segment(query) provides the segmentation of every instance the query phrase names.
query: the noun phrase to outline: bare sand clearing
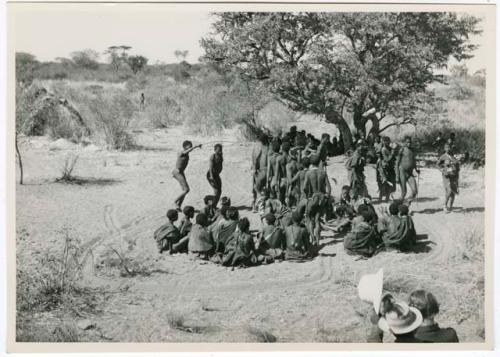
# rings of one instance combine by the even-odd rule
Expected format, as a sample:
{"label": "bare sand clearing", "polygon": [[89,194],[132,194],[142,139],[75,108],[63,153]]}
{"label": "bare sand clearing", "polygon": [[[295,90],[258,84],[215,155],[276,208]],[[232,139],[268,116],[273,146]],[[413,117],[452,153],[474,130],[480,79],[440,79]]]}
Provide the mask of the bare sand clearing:
{"label": "bare sand clearing", "polygon": [[[223,191],[241,211],[241,215],[251,218],[252,229],[260,228],[259,219],[251,211],[251,144],[235,138],[234,132],[228,130],[221,136],[210,139],[185,135],[180,127],[166,130],[135,132],[137,142],[143,149],[126,152],[113,152],[76,146],[57,149],[45,137],[33,138],[23,146],[26,185],[16,185],[17,203],[18,260],[22,255],[24,264],[45,249],[62,245],[61,231],[66,227],[83,242],[101,238],[94,248],[94,263],[87,266],[82,283],[104,291],[92,308],[77,306],[72,310],[56,310],[36,314],[28,318],[30,324],[52,329],[63,321],[91,321],[90,328],[80,331],[82,341],[155,342],[242,342],[266,340],[266,331],[276,337],[278,342],[363,342],[369,323],[366,317],[371,307],[358,299],[356,285],[360,275],[385,268],[385,289],[404,299],[415,288],[426,288],[433,292],[441,303],[440,325],[455,327],[461,341],[484,341],[483,295],[479,294],[484,288],[483,259],[458,265],[456,238],[474,229],[484,232],[484,171],[463,169],[455,213],[445,214],[442,210],[442,184],[440,172],[433,168],[422,168],[419,201],[413,207],[417,233],[428,237],[429,242],[422,244],[418,252],[410,254],[383,252],[368,260],[359,260],[345,254],[341,238],[325,233],[319,258],[303,263],[284,262],[237,270],[191,259],[188,255],[159,255],[152,234],[165,220],[165,214],[180,189],[171,175],[177,151],[185,138],[198,142],[227,139],[224,149]],[[186,172],[191,190],[184,203],[201,209],[203,196],[212,193],[205,176],[213,144],[193,152]],[[150,276],[120,276],[105,265],[111,247],[122,255],[149,267]],[[89,181],[82,185],[55,183],[65,158],[72,151],[78,151],[79,159],[74,174]],[[347,179],[341,156],[329,160],[328,173],[339,181],[334,190],[336,196]],[[366,167],[368,191],[377,197],[374,167]]]}

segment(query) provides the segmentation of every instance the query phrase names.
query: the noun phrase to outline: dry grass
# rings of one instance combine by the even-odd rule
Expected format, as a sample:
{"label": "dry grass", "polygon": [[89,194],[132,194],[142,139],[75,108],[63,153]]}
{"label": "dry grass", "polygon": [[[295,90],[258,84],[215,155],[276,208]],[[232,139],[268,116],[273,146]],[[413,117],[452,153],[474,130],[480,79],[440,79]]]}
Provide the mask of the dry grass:
{"label": "dry grass", "polygon": [[81,342],[81,338],[79,334],[78,329],[74,323],[59,321],[53,326],[44,326],[32,324],[30,321],[18,320],[16,324],[16,342],[50,342],[54,343],[61,342],[68,343]]}

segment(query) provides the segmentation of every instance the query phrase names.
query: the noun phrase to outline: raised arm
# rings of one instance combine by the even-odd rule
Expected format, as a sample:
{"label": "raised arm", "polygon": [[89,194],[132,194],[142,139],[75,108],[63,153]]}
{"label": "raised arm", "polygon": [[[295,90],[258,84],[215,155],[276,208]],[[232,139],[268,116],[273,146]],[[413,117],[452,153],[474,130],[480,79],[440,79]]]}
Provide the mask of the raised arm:
{"label": "raised arm", "polygon": [[192,151],[198,148],[201,148],[202,146],[202,144],[198,144],[200,145],[197,145],[185,150],[182,150],[181,153],[183,155],[189,154]]}

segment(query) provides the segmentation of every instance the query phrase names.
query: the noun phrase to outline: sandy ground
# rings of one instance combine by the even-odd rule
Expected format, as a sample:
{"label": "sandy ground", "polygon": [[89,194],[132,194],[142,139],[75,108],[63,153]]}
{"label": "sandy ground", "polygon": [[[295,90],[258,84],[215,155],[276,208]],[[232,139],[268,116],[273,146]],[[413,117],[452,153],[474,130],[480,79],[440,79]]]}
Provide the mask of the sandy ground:
{"label": "sandy ground", "polygon": [[[99,266],[104,252],[112,246],[125,257],[147,263],[155,271],[149,276],[124,277],[106,275],[104,270],[89,266],[82,281],[87,285],[105,289],[108,293],[94,312],[79,312],[76,316],[50,312],[34,315],[31,323],[43,325],[55,320],[90,320],[97,328],[82,332],[84,341],[155,342],[245,342],[259,340],[250,330],[270,331],[281,342],[363,342],[368,325],[366,317],[370,307],[358,299],[356,285],[360,275],[384,268],[386,289],[403,298],[414,288],[426,288],[432,291],[441,303],[440,325],[455,327],[462,341],[483,341],[482,301],[472,307],[474,314],[463,318],[450,311],[451,299],[459,298],[467,286],[467,272],[450,271],[449,261],[455,237],[471,227],[483,231],[484,213],[484,191],[482,171],[463,170],[461,182],[461,193],[456,202],[457,210],[449,215],[442,212],[442,185],[440,172],[433,168],[422,168],[419,200],[413,207],[417,233],[427,236],[429,242],[418,252],[410,254],[384,252],[368,260],[359,260],[344,253],[342,239],[326,234],[320,256],[307,263],[282,262],[264,266],[235,270],[191,259],[188,255],[159,255],[152,234],[165,220],[165,214],[180,189],[171,176],[177,150],[186,136],[180,127],[166,130],[135,132],[136,139],[143,149],[127,152],[114,152],[77,146],[58,149],[46,137],[33,138],[20,149],[24,152],[25,185],[17,185],[17,232],[24,231],[29,238],[19,254],[36,254],[47,247],[60,245],[64,227],[84,242],[101,237],[101,242],[96,248],[94,264]],[[231,197],[233,204],[241,209],[241,215],[251,218],[253,230],[259,228],[258,219],[249,209],[251,201],[251,182],[250,161],[252,144],[235,139],[235,132],[228,131],[216,138],[186,137],[196,142],[224,140],[223,194]],[[203,196],[212,192],[205,178],[213,143],[192,153],[187,175],[191,190],[184,203],[201,208]],[[66,156],[75,150],[80,154],[74,175],[92,180],[83,185],[54,183]],[[339,181],[334,190],[336,196],[347,179],[341,157],[329,159],[328,173]],[[373,167],[366,167],[369,192],[376,197],[375,173]],[[187,330],[173,329],[170,322],[177,316],[183,318]],[[479,260],[474,268],[483,271],[483,263]]]}

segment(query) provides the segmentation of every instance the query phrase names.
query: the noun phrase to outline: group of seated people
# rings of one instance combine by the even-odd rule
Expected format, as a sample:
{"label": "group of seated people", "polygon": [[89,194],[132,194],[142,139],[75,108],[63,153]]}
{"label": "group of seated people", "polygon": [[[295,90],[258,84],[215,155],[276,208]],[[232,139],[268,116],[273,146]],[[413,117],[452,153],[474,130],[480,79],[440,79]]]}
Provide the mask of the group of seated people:
{"label": "group of seated people", "polygon": [[297,211],[292,214],[289,224],[283,228],[273,213],[267,213],[262,218],[262,229],[257,235],[252,234],[248,218],[239,216],[238,208],[231,206],[231,200],[227,197],[221,197],[221,209],[215,209],[213,204],[214,196],[206,196],[204,200],[206,206],[195,216],[195,209],[191,206],[185,206],[183,210],[183,216],[180,223],[175,225],[179,218],[177,210],[172,209],[167,212],[168,222],[155,231],[154,236],[160,253],[167,251],[171,254],[178,253],[190,253],[197,258],[232,267],[240,266],[244,267],[271,263],[277,260],[296,260],[308,259],[314,255],[314,250],[311,246],[308,232],[303,223],[303,216]]}
{"label": "group of seated people", "polygon": [[344,248],[348,255],[358,255],[366,257],[370,257],[380,251],[385,250],[387,251],[394,250],[405,252],[411,250],[416,243],[417,236],[413,221],[409,213],[409,208],[401,201],[395,200],[386,209],[380,209],[378,215],[369,197],[364,197],[354,202],[350,199],[349,186],[344,186],[339,201],[333,204],[333,218],[321,225],[325,229],[341,233],[347,233],[344,238]]}

